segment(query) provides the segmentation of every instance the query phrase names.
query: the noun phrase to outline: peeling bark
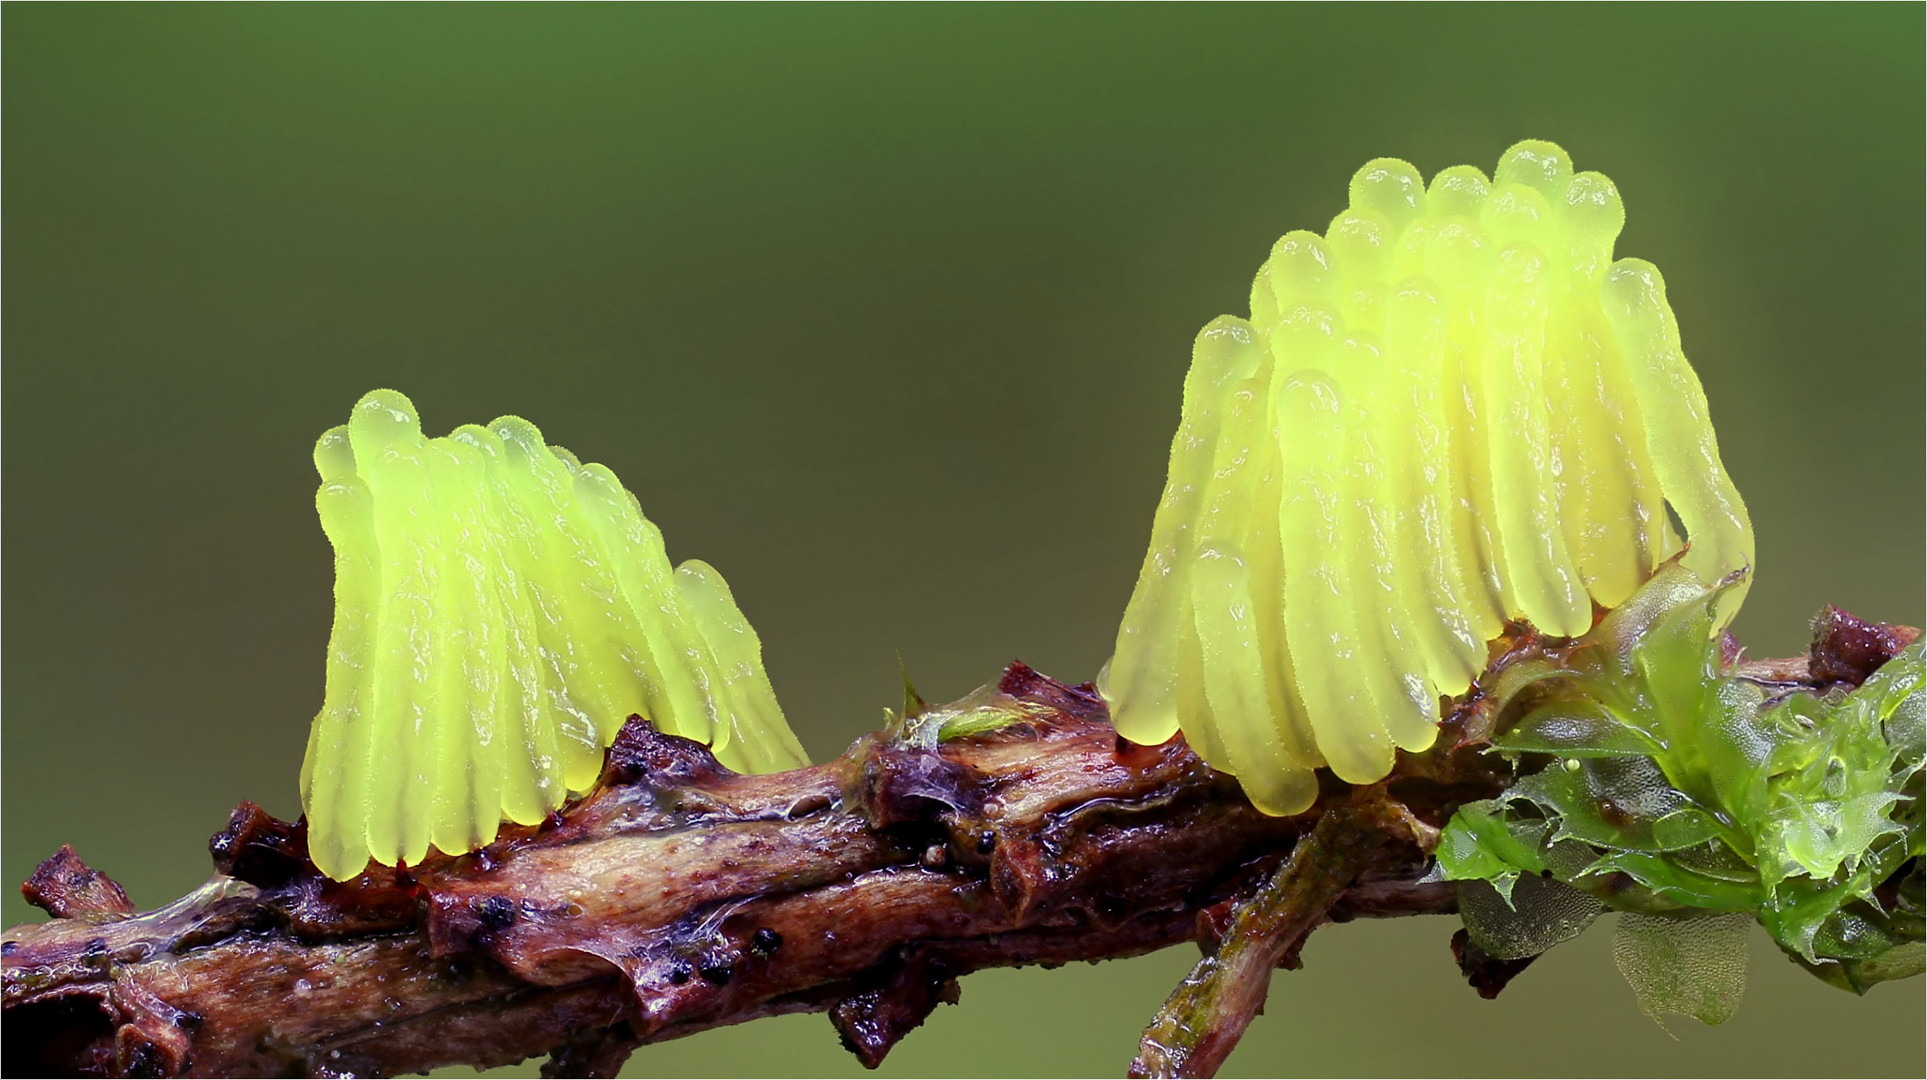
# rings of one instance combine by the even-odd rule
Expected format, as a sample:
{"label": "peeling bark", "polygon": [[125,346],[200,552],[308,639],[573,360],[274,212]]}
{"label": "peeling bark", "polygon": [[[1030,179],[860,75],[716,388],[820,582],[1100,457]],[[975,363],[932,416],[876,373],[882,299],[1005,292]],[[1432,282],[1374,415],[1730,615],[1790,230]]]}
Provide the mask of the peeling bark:
{"label": "peeling bark", "polygon": [[[1065,687],[1016,662],[971,704],[1003,711],[1007,727],[925,749],[884,733],[866,735],[835,761],[786,773],[750,777],[725,770],[704,747],[632,718],[610,750],[597,787],[536,827],[508,826],[486,850],[329,882],[307,860],[304,828],[244,803],[210,844],[217,872],[202,888],[159,910],[135,914],[118,886],[63,847],[24,888],[54,919],[4,933],[4,1069],[12,1075],[394,1075],[459,1063],[486,1068],[547,1054],[546,1075],[612,1076],[635,1046],[767,1016],[820,1010],[864,1065],[873,1067],[939,1004],[957,1000],[957,978],[983,968],[1126,957],[1193,940],[1213,956],[1244,955],[1234,1008],[1198,1031],[1213,1048],[1189,1069],[1208,1076],[1262,1000],[1267,976],[1320,922],[1456,911],[1453,885],[1422,882],[1432,841],[1458,804],[1495,795],[1511,778],[1504,760],[1479,752],[1496,719],[1477,691],[1452,704],[1434,750],[1401,757],[1388,781],[1358,792],[1327,776],[1319,803],[1298,818],[1267,818],[1178,739],[1150,748],[1119,741],[1091,687]],[[1309,876],[1279,869],[1323,822],[1344,822],[1353,843]],[[1524,635],[1495,652],[1494,670],[1540,646]],[[1504,980],[1470,962],[1466,973],[1482,992]],[[1246,947],[1263,915],[1262,949]]]}

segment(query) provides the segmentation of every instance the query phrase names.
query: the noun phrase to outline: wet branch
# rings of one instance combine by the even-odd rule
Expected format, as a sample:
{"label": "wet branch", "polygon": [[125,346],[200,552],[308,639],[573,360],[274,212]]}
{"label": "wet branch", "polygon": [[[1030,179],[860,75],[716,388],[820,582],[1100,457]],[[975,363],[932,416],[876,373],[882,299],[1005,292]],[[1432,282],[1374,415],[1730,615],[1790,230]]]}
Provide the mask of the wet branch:
{"label": "wet branch", "polygon": [[1230,909],[1230,922],[1217,947],[1202,958],[1174,992],[1143,1035],[1138,1058],[1131,1063],[1130,1076],[1213,1077],[1264,1003],[1274,969],[1298,967],[1296,955],[1306,937],[1326,916],[1386,837],[1355,805],[1341,804],[1324,811],[1314,828],[1299,838],[1287,860],[1252,893],[1238,900]]}
{"label": "wet branch", "polygon": [[[1455,911],[1453,886],[1422,882],[1432,839],[1461,802],[1494,796],[1510,779],[1504,760],[1480,753],[1495,718],[1477,691],[1452,705],[1436,747],[1401,758],[1389,780],[1358,791],[1329,778],[1318,804],[1299,818],[1266,818],[1181,741],[1143,748],[1117,740],[1099,698],[1016,665],[972,700],[973,715],[1000,711],[1007,726],[933,747],[881,732],[863,737],[835,762],[782,774],[744,777],[720,767],[705,748],[632,719],[610,751],[598,788],[537,827],[510,828],[485,851],[337,883],[321,878],[306,858],[304,830],[245,803],[211,845],[217,872],[204,887],[159,910],[135,914],[120,887],[63,848],[23,888],[53,919],[4,934],[4,1069],[11,1075],[393,1075],[460,1063],[487,1068],[547,1054],[546,1075],[612,1076],[636,1045],[787,1012],[826,1011],[845,1044],[869,1067],[958,989],[957,978],[981,968],[1116,958],[1197,941],[1207,954],[1147,1032],[1136,1070],[1148,1075],[1211,1075],[1262,1004],[1272,969],[1292,965],[1306,935],[1325,921]],[[1844,677],[1823,665],[1865,663],[1884,649],[1877,628],[1853,620],[1808,662],[1755,665],[1756,676],[1781,682]],[[1482,993],[1516,972],[1463,949],[1460,963]],[[1523,635],[1496,652],[1495,668],[1541,647]]]}

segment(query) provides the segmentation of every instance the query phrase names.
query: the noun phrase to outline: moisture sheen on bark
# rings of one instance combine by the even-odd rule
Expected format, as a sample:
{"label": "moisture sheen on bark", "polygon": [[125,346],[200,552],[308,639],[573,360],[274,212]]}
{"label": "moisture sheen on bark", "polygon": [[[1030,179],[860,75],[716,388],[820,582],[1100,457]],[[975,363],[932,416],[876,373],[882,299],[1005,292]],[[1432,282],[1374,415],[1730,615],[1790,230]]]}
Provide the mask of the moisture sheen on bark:
{"label": "moisture sheen on bark", "polygon": [[[509,827],[483,851],[334,883],[308,861],[305,830],[244,803],[211,844],[217,872],[202,888],[161,909],[136,914],[118,885],[63,848],[23,888],[54,919],[4,933],[4,1070],[11,1075],[394,1075],[461,1063],[486,1068],[547,1054],[549,1075],[613,1075],[635,1046],[780,1013],[826,1011],[846,1046],[872,1068],[939,1003],[957,1000],[957,977],[984,968],[1124,957],[1190,941],[1217,955],[1289,963],[1304,935],[1324,921],[1456,911],[1454,885],[1422,882],[1435,832],[1463,801],[1492,797],[1511,780],[1505,760],[1481,752],[1495,717],[1477,690],[1453,703],[1434,749],[1403,755],[1385,783],[1355,789],[1329,778],[1305,815],[1269,818],[1178,739],[1148,748],[1120,741],[1091,687],[1066,687],[1018,663],[971,701],[972,716],[1001,713],[1004,727],[924,748],[901,732],[867,734],[834,762],[756,777],[725,770],[703,746],[632,719],[611,748],[596,788],[535,827]],[[1376,835],[1349,848],[1338,880],[1305,882],[1279,870],[1295,847],[1333,814]],[[1860,651],[1836,656],[1823,631],[1810,660],[1752,665],[1775,681],[1826,681],[1879,650],[1855,619],[1834,634]],[[1191,1072],[1220,1061],[1263,997],[1263,972],[1211,999],[1231,1004],[1205,1026]],[[1516,973],[1462,948],[1461,965],[1483,994]],[[1313,896],[1316,910],[1264,908],[1267,881]],[[1502,643],[1493,669],[1540,647],[1528,634]],[[1262,918],[1275,920],[1254,953],[1241,944]]]}
{"label": "moisture sheen on bark", "polygon": [[[920,749],[872,734],[826,765],[761,777],[726,771],[700,745],[633,720],[610,752],[599,788],[537,828],[511,830],[481,853],[330,883],[305,859],[303,830],[245,804],[213,843],[219,873],[198,891],[154,913],[130,914],[112,884],[65,851],[43,870],[31,895],[61,918],[8,931],[4,944],[7,1071],[226,1075],[396,1074],[458,1063],[487,1067],[550,1053],[560,1073],[612,1072],[634,1045],[777,1013],[827,1010],[847,1046],[873,1066],[973,969],[1132,955],[1198,938],[1200,913],[1271,871],[1313,819],[1265,817],[1180,741],[1142,748],[1118,740],[1095,693],[1058,684],[1017,664],[1004,673],[994,703],[1020,719],[994,733]],[[1422,855],[1387,851],[1358,890],[1355,915],[1451,910],[1450,888],[1398,885],[1419,875]]]}

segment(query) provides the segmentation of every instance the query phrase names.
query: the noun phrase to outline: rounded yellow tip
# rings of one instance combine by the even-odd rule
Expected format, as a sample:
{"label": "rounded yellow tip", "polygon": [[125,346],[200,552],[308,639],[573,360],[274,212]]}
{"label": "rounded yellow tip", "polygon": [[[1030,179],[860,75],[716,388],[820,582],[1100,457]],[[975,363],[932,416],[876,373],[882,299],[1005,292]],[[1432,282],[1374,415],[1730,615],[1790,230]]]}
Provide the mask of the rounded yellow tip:
{"label": "rounded yellow tip", "polygon": [[1281,311],[1300,301],[1328,296],[1334,283],[1333,258],[1323,238],[1309,231],[1298,230],[1286,234],[1274,245],[1268,265],[1272,287]]}
{"label": "rounded yellow tip", "polygon": [[1377,213],[1395,228],[1402,229],[1426,209],[1427,192],[1421,174],[1408,162],[1394,158],[1378,158],[1369,162],[1355,173],[1349,185],[1349,203],[1352,208]]}
{"label": "rounded yellow tip", "polygon": [[355,474],[355,459],[348,425],[343,424],[329,429],[317,440],[313,453],[313,458],[318,474],[324,483],[339,480]]}
{"label": "rounded yellow tip", "polygon": [[1560,202],[1573,171],[1572,162],[1568,154],[1556,144],[1541,140],[1524,140],[1509,148],[1502,156],[1494,174],[1494,182],[1499,185],[1518,184],[1535,189],[1550,203]]}
{"label": "rounded yellow tip", "polygon": [[1562,216],[1575,236],[1601,248],[1607,253],[1625,224],[1625,212],[1618,190],[1611,180],[1599,172],[1578,173],[1566,188]]}
{"label": "rounded yellow tip", "polygon": [[370,447],[382,447],[401,442],[417,441],[422,437],[418,413],[409,398],[397,391],[378,389],[363,396],[354,407],[348,426],[354,440]]}
{"label": "rounded yellow tip", "polygon": [[1428,191],[1428,216],[1437,218],[1458,217],[1477,219],[1486,200],[1490,197],[1492,185],[1481,169],[1468,165],[1448,167],[1435,175]]}

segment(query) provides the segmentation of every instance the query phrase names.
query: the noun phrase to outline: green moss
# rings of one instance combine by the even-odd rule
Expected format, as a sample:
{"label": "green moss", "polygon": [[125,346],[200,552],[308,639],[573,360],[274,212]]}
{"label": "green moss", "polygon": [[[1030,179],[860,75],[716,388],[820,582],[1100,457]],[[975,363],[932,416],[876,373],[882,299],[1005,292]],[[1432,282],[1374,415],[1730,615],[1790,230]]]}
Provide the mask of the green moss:
{"label": "green moss", "polygon": [[[1547,874],[1620,910],[1679,921],[1724,912],[1750,914],[1789,953],[1833,984],[1861,991],[1879,981],[1919,973],[1922,937],[1922,722],[1927,713],[1927,670],[1920,643],[1910,646],[1852,692],[1778,694],[1775,688],[1738,677],[1721,665],[1718,644],[1709,640],[1723,593],[1735,583],[1704,589],[1682,568],[1671,566],[1584,639],[1566,668],[1540,672],[1519,700],[1533,705],[1497,737],[1497,751],[1517,755],[1528,772],[1497,800],[1464,806],[1445,829],[1437,852],[1440,877],[1510,886],[1521,874]],[[1623,951],[1634,957],[1670,956],[1669,949],[1635,944]],[[1654,986],[1689,984],[1685,976],[1641,975]]]}

